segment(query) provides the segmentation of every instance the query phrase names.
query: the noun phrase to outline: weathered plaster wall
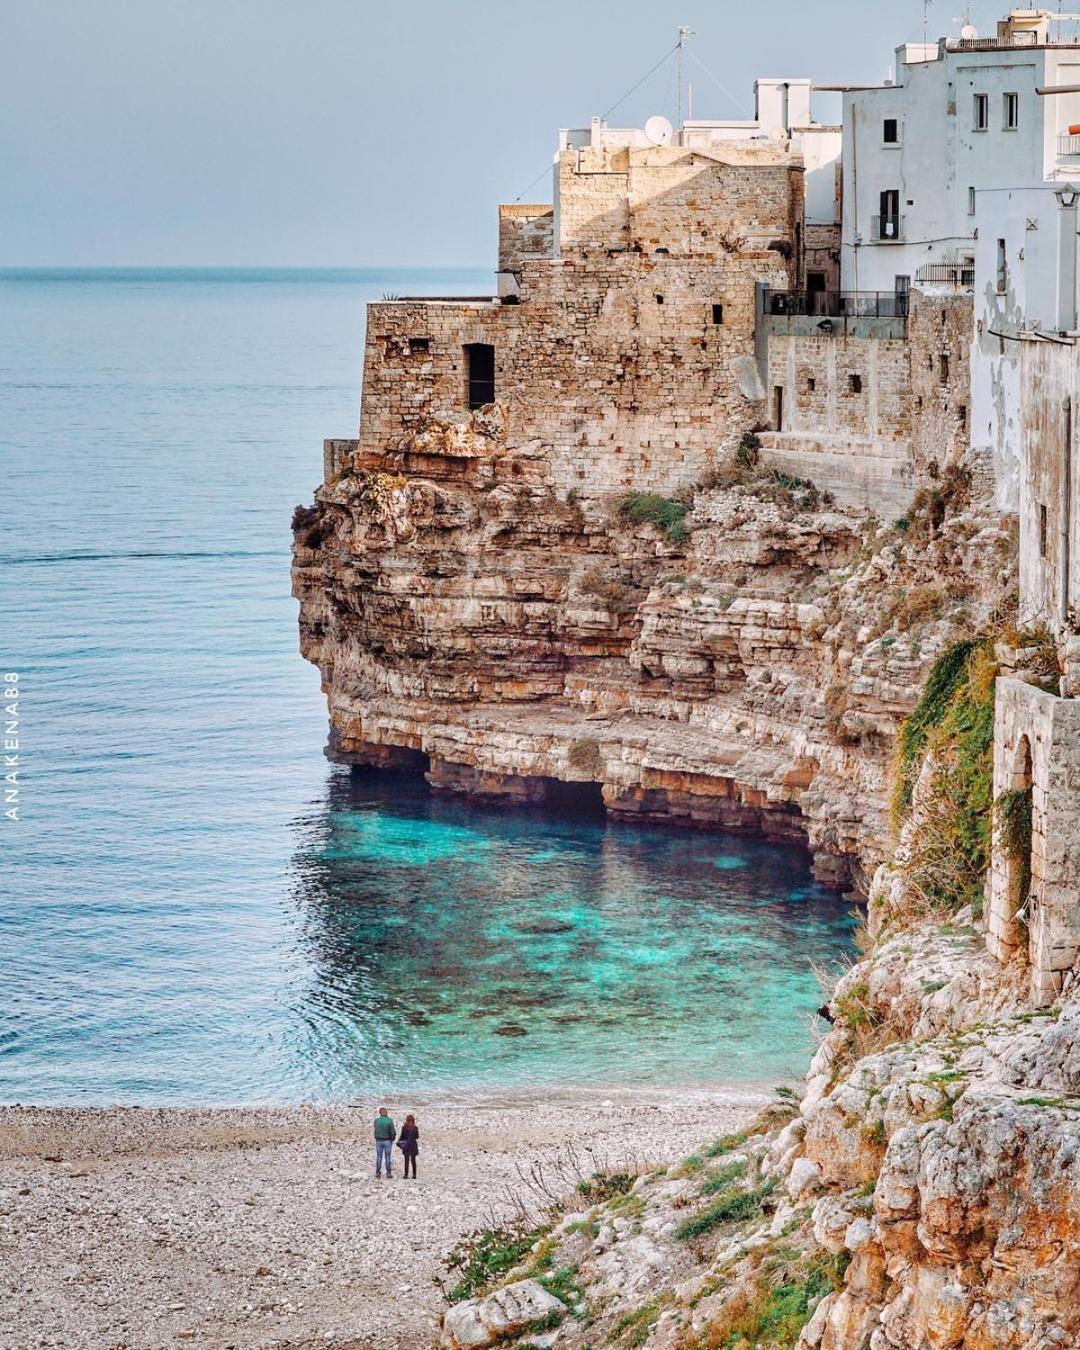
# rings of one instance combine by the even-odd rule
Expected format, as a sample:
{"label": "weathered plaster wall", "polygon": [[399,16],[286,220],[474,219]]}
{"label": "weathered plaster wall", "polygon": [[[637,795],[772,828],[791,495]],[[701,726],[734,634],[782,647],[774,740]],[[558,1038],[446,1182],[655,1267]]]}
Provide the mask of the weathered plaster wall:
{"label": "weathered plaster wall", "polygon": [[1080,415],[1080,350],[1075,346],[1031,340],[1021,344],[1021,394],[1018,411],[1021,448],[1020,543],[1021,622],[1044,623],[1056,632],[1064,626],[1080,600],[1080,475],[1076,461],[1076,423]]}

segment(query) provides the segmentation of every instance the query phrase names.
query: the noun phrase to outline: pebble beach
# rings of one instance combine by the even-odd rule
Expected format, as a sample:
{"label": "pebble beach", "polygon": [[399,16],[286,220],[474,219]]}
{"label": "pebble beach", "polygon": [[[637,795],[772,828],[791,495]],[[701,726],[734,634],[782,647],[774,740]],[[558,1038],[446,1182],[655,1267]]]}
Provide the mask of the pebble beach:
{"label": "pebble beach", "polygon": [[397,1158],[393,1179],[374,1180],[371,1123],[379,1102],[329,1107],[202,1109],[0,1107],[0,1346],[104,1347],[132,1350],[181,1345],[221,1348],[347,1346],[413,1350],[437,1344],[445,1254],[460,1237],[538,1198],[524,1179],[538,1164],[553,1186],[573,1186],[574,1167],[652,1166],[672,1162],[746,1121],[767,1095],[744,1087],[727,1091],[556,1092],[421,1102],[385,1101],[398,1124],[413,1110],[422,1129],[419,1177],[405,1181]]}

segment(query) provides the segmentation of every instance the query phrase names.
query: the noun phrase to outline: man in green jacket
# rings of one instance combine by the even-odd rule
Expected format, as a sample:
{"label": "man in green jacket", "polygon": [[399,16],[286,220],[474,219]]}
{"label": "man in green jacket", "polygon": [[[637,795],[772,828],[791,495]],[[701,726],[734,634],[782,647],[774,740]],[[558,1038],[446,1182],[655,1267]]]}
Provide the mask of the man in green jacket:
{"label": "man in green jacket", "polygon": [[393,1142],[396,1136],[396,1128],[385,1107],[379,1107],[379,1113],[374,1122],[374,1134],[376,1149],[376,1178],[381,1177],[383,1160],[385,1160],[387,1178],[393,1175],[391,1166]]}

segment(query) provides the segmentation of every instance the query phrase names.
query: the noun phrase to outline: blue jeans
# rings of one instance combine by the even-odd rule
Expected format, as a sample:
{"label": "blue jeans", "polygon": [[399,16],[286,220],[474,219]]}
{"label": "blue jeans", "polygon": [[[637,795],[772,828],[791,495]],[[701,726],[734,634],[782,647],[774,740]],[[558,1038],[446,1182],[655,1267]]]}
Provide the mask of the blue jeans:
{"label": "blue jeans", "polygon": [[393,1140],[376,1140],[376,1176],[380,1176],[384,1159],[388,1176],[392,1175],[391,1167]]}

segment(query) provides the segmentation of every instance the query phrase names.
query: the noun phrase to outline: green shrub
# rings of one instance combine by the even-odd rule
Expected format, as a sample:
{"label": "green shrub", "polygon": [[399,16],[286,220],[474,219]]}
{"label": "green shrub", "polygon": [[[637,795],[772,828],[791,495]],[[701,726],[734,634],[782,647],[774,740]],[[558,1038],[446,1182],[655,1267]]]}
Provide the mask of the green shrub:
{"label": "green shrub", "polygon": [[990,852],[993,763],[994,685],[997,669],[991,638],[979,637],[962,640],[946,650],[934,666],[919,703],[901,730],[893,798],[893,820],[898,826],[909,806],[925,754],[932,753],[934,763],[926,811],[920,816],[920,829],[911,841],[912,857],[907,874],[914,891],[922,896],[929,909],[950,910],[980,904]]}
{"label": "green shrub", "polygon": [[538,1227],[512,1226],[478,1230],[458,1244],[447,1257],[447,1265],[450,1270],[460,1272],[458,1280],[446,1295],[448,1302],[453,1303],[472,1297],[517,1265],[528,1255],[535,1243],[547,1234],[549,1226]]}
{"label": "green shrub", "polygon": [[633,492],[626,497],[620,507],[620,516],[631,524],[652,523],[673,543],[684,543],[689,537],[689,530],[684,522],[689,507],[672,499],[650,493]]}
{"label": "green shrub", "polygon": [[760,1187],[749,1191],[734,1187],[724,1192],[709,1206],[681,1223],[675,1230],[675,1235],[680,1241],[698,1237],[725,1223],[744,1220],[761,1214],[764,1201],[774,1188],[775,1183],[771,1180]]}
{"label": "green shrub", "polygon": [[624,1171],[613,1172],[605,1171],[598,1171],[588,1178],[577,1183],[577,1191],[589,1205],[605,1202],[629,1194],[637,1178],[635,1174]]}

